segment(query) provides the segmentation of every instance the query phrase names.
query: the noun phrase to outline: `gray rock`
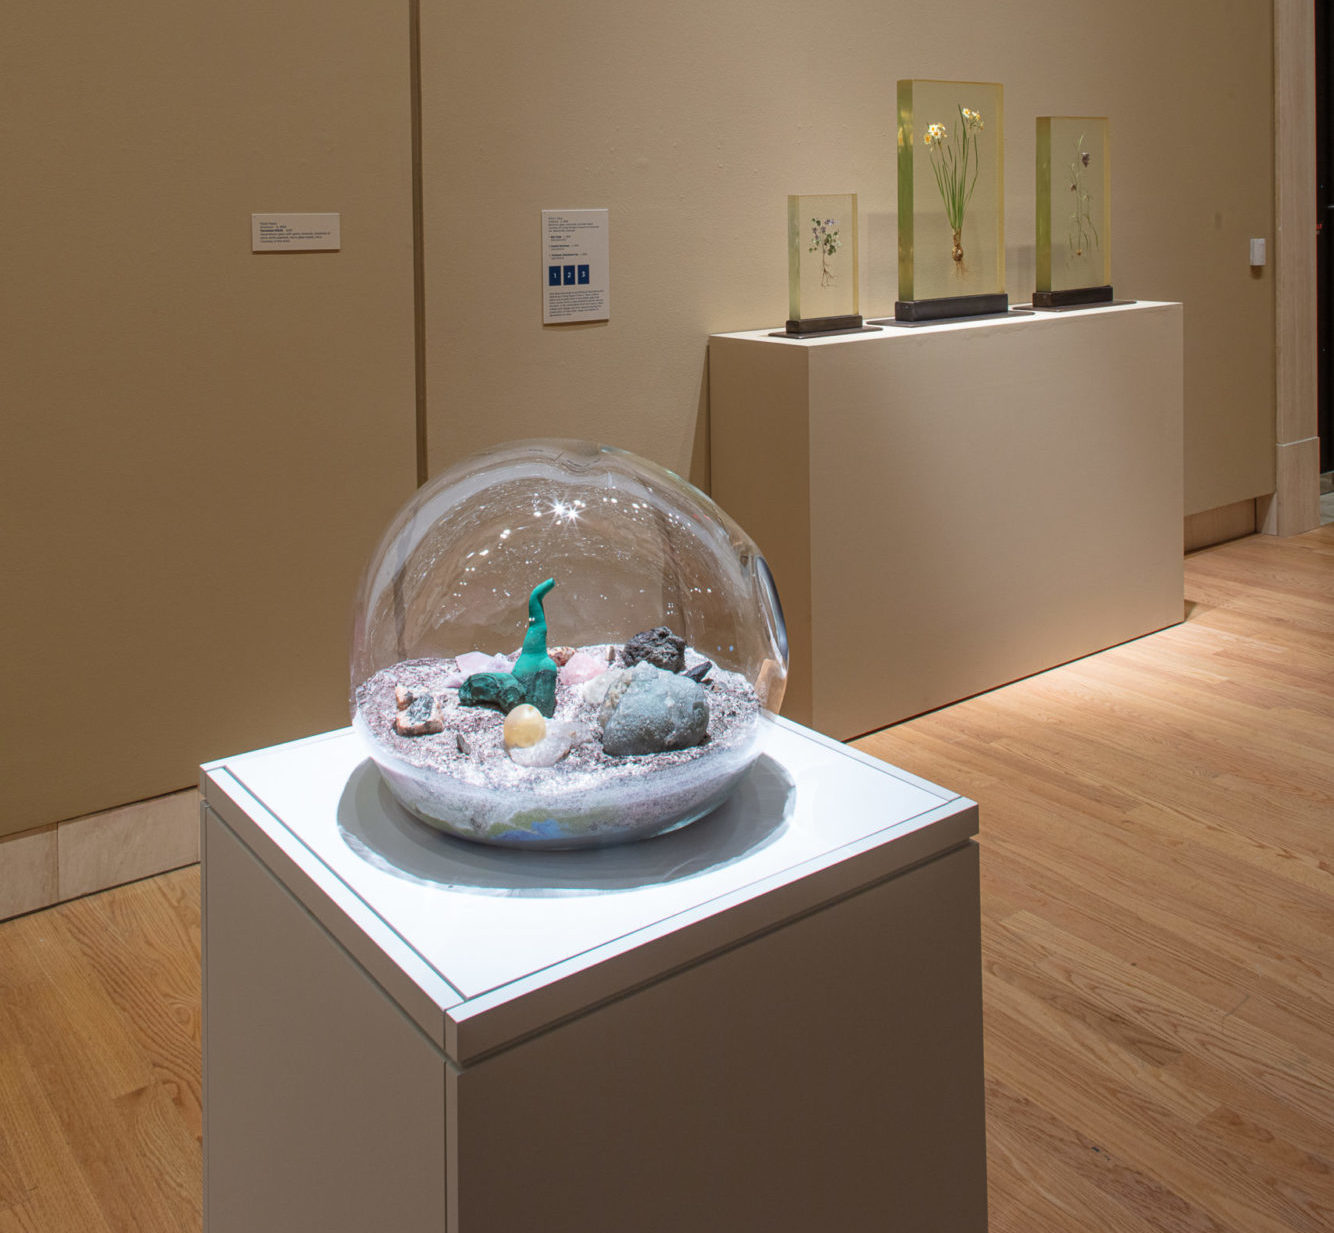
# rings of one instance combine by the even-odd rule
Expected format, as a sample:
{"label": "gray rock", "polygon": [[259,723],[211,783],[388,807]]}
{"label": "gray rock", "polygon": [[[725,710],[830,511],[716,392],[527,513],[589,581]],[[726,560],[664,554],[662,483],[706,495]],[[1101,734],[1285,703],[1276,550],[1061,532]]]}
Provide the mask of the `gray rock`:
{"label": "gray rock", "polygon": [[[610,669],[584,685],[584,695],[587,701],[599,707],[599,720],[604,726],[634,678],[635,669]],[[647,675],[652,665],[644,665],[640,675]]]}
{"label": "gray rock", "polygon": [[643,755],[688,748],[701,744],[706,739],[709,719],[709,704],[704,688],[690,679],[641,663],[625,675],[628,679],[623,689],[609,690],[604,709],[603,749],[610,755]]}
{"label": "gray rock", "polygon": [[677,636],[665,625],[637,634],[624,645],[621,654],[622,662],[629,668],[641,662],[647,662],[658,668],[674,673],[680,673],[685,667],[685,640]]}

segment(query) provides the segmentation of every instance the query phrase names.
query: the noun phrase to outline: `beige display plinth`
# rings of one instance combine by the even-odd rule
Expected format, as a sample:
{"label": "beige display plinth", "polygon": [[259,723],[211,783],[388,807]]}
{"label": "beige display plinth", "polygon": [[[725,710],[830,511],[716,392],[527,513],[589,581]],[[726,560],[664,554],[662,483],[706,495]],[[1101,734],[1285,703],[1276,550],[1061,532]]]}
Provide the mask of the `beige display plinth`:
{"label": "beige display plinth", "polygon": [[486,848],[434,831],[405,814],[349,729],[225,760],[203,768],[203,923],[204,1228],[207,1233],[762,1233],[904,1229],[919,1233],[985,1233],[987,1221],[977,805],[783,720],[765,721],[761,755],[723,807],[686,828],[645,842],[574,852]]}
{"label": "beige display plinth", "polygon": [[1138,302],[1125,305],[795,341],[756,331],[710,338],[712,496],[758,541],[774,573],[788,622],[792,664],[784,714],[843,740],[1175,623],[1183,619],[1182,309],[1180,304]]}

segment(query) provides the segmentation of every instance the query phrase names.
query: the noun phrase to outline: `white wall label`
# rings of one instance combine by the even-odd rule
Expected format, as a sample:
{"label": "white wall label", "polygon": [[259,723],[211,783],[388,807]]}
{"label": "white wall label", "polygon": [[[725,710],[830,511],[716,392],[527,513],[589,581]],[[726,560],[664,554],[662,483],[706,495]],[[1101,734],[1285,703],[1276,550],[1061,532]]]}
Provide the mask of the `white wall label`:
{"label": "white wall label", "polygon": [[542,252],[543,324],[609,320],[609,211],[605,209],[542,210]]}
{"label": "white wall label", "polygon": [[289,251],[335,251],[341,248],[340,213],[252,213],[252,252]]}

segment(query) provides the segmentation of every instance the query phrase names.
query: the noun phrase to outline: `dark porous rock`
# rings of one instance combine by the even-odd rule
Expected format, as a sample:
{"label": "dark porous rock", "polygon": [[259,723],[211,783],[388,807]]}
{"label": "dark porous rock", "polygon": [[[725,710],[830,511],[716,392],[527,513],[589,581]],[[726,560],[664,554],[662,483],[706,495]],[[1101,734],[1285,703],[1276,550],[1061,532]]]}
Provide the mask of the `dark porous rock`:
{"label": "dark porous rock", "polygon": [[685,667],[685,640],[675,635],[667,626],[660,626],[653,629],[639,633],[625,643],[621,653],[622,662],[629,668],[643,661],[668,672],[680,673]]}
{"label": "dark porous rock", "polygon": [[605,720],[602,741],[604,751],[611,756],[644,755],[684,749],[702,744],[708,735],[709,705],[705,689],[693,680],[641,663],[628,673],[629,681]]}
{"label": "dark porous rock", "polygon": [[701,661],[691,668],[682,673],[682,675],[701,684],[705,681],[714,666],[711,661],[706,659]]}
{"label": "dark porous rock", "polygon": [[414,695],[407,705],[398,711],[395,717],[394,726],[400,736],[419,736],[437,734],[443,731],[444,726],[442,709],[438,698],[428,692]]}
{"label": "dark porous rock", "polygon": [[486,707],[506,714],[516,706],[525,701],[525,691],[523,686],[512,674],[492,672],[488,673],[475,673],[468,677],[459,688],[459,703],[463,706]]}

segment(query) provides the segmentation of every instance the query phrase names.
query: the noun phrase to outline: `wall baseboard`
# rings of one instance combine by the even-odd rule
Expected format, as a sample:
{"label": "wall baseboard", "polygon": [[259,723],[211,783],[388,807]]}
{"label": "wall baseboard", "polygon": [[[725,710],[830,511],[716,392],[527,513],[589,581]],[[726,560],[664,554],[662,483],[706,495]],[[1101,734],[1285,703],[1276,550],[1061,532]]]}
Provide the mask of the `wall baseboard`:
{"label": "wall baseboard", "polygon": [[9,918],[199,861],[199,790],[193,788],[0,838],[0,920]]}
{"label": "wall baseboard", "polygon": [[1257,520],[1256,499],[1252,498],[1190,515],[1184,519],[1183,532],[1184,553],[1188,553],[1256,533],[1258,526]]}
{"label": "wall baseboard", "polygon": [[1258,498],[1259,529],[1265,533],[1285,537],[1306,532],[1320,526],[1319,437],[1312,436],[1299,441],[1280,442],[1276,448],[1276,492],[1272,497]]}

